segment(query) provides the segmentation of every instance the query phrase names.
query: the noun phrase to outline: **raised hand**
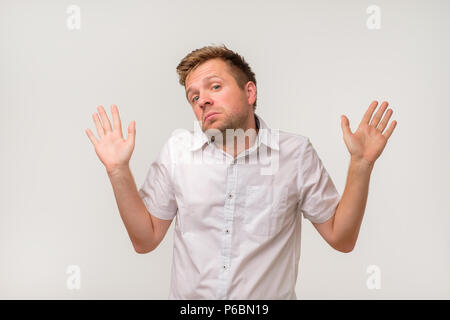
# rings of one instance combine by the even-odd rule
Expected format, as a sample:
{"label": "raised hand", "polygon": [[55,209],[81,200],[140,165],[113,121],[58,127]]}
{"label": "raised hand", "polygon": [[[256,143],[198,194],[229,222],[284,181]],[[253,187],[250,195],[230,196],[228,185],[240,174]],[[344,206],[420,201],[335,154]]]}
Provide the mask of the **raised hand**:
{"label": "raised hand", "polygon": [[391,122],[389,128],[383,133],[393,112],[392,109],[388,109],[382,120],[381,119],[388,106],[388,102],[383,102],[371,121],[370,120],[379,102],[373,101],[370,105],[357,129],[354,133],[351,132],[348,118],[344,115],[341,116],[341,125],[343,132],[344,141],[351,155],[352,160],[361,160],[373,165],[376,160],[381,154],[397,123],[395,120]]}
{"label": "raised hand", "polygon": [[101,117],[101,122],[98,114],[96,112],[92,115],[100,140],[96,138],[89,128],[85,130],[85,131],[94,146],[96,154],[104,165],[108,173],[110,173],[117,169],[123,168],[128,166],[135,144],[135,138],[136,132],[135,125],[135,121],[131,122],[128,127],[128,135],[126,140],[124,140],[122,133],[121,123],[117,106],[112,104],[111,109],[113,120],[113,129],[103,106],[99,105],[97,109]]}

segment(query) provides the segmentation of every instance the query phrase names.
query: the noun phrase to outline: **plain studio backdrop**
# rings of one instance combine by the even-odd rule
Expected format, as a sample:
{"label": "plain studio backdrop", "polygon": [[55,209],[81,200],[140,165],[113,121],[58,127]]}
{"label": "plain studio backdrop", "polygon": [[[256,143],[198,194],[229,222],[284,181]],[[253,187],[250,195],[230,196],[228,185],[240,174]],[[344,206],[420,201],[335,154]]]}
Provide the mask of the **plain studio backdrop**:
{"label": "plain studio backdrop", "polygon": [[449,106],[450,5],[447,1],[180,1],[0,1],[0,151],[0,299],[168,299],[171,271],[174,221],[160,246],[152,253],[141,255],[134,251],[118,211],[110,181],[85,132],[88,127],[98,136],[92,118],[97,106],[104,105],[111,120],[110,104],[118,104],[124,135],[130,122],[135,119],[137,132],[135,149],[130,164],[138,188],[142,184],[149,167],[172,132],[178,128],[193,129],[194,116],[174,69],[186,54],[202,46],[222,44],[244,56],[256,74],[258,93],[257,112],[271,127],[308,136],[342,196],[350,158],[342,137],[340,115],[345,113],[354,132],[371,101],[388,101],[398,124],[372,172],[366,209],[357,244],[353,252],[345,254],[334,250],[326,243],[308,220],[302,222],[301,255],[296,290],[299,299],[450,299],[450,197]]}

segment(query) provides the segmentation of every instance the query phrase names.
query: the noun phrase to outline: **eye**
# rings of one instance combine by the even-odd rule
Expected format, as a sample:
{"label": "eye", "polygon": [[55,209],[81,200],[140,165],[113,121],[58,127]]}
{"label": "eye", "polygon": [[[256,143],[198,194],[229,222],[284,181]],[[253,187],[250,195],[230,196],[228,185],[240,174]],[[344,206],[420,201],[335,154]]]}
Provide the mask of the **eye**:
{"label": "eye", "polygon": [[193,102],[198,101],[195,99],[199,97],[198,96],[195,96],[192,100]]}
{"label": "eye", "polygon": [[220,85],[214,85],[213,88],[216,87],[220,87]]}

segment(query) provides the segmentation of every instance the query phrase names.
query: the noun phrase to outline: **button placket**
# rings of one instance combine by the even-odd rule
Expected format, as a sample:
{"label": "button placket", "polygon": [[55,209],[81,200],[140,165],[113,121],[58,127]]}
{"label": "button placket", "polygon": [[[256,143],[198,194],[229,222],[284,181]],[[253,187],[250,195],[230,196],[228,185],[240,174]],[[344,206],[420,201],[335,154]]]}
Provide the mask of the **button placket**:
{"label": "button placket", "polygon": [[234,197],[236,188],[237,167],[231,163],[227,168],[226,191],[226,196],[224,210],[224,218],[225,224],[222,242],[221,255],[222,264],[220,273],[219,271],[219,285],[216,294],[218,299],[226,299],[227,286],[229,278],[229,271],[231,259],[232,227],[234,217],[235,201]]}

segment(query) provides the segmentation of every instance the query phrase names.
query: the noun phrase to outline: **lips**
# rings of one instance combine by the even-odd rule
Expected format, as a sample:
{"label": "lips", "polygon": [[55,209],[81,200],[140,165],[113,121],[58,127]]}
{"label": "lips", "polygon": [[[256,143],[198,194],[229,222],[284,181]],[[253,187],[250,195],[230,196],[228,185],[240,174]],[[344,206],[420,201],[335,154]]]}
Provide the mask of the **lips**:
{"label": "lips", "polygon": [[216,114],[220,114],[217,112],[209,112],[209,114],[208,112],[204,118],[204,122],[206,122],[210,116],[212,116]]}

